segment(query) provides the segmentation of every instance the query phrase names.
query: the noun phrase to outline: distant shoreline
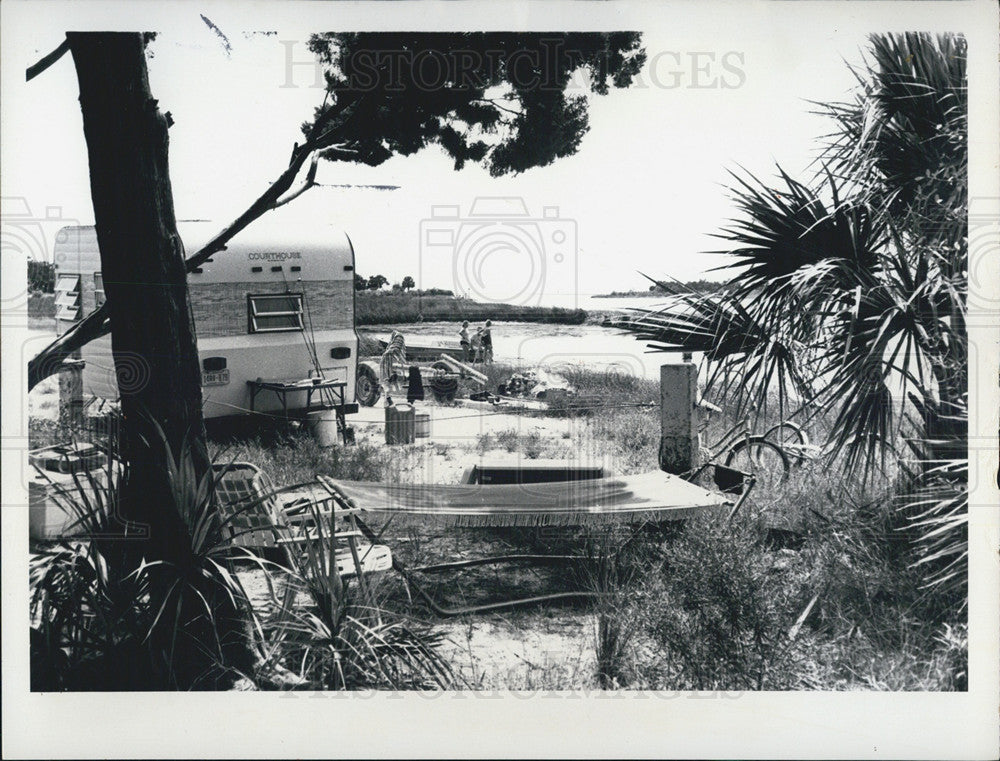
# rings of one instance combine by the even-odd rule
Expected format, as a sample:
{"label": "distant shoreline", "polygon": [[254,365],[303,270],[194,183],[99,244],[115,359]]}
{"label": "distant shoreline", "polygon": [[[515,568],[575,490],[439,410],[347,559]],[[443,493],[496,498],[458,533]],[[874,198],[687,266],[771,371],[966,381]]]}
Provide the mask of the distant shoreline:
{"label": "distant shoreline", "polygon": [[592,298],[598,299],[619,298],[665,298],[676,292],[712,293],[719,290],[726,284],[722,281],[696,280],[682,283],[670,283],[671,288],[676,290],[670,291],[657,288],[641,290],[615,291],[605,294],[595,294]]}
{"label": "distant shoreline", "polygon": [[653,292],[647,291],[614,291],[606,294],[595,294],[591,298],[599,299],[622,298],[662,298],[671,295],[663,291],[657,291]]}
{"label": "distant shoreline", "polygon": [[[486,320],[575,325],[585,324],[588,318],[587,310],[498,303],[485,303],[443,294],[426,295],[416,292],[375,292],[357,291],[355,295],[355,326],[371,326],[444,321],[459,322],[463,320],[482,322]],[[29,325],[38,328],[54,328],[55,305],[53,294],[31,293],[28,302]]]}
{"label": "distant shoreline", "polygon": [[512,304],[476,302],[470,299],[440,294],[426,295],[419,292],[375,292],[357,291],[355,303],[355,322],[357,326],[366,326],[446,321],[457,322],[464,320],[479,322],[487,320],[576,325],[584,324],[588,317],[587,310]]}

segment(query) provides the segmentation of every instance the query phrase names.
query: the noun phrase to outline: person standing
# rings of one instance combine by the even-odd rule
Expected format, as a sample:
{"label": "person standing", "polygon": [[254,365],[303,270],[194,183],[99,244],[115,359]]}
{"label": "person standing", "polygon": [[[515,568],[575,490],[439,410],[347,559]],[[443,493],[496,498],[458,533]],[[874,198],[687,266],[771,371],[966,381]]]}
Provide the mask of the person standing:
{"label": "person standing", "polygon": [[460,344],[462,351],[462,357],[463,361],[468,362],[472,360],[471,346],[469,332],[469,323],[466,319],[462,324],[461,330],[459,332],[460,340]]}
{"label": "person standing", "polygon": [[484,328],[482,330],[482,339],[483,359],[485,363],[493,363],[493,349],[491,327],[492,324],[490,320],[486,320]]}
{"label": "person standing", "polygon": [[396,370],[397,365],[401,373],[406,367],[406,356],[404,336],[401,332],[394,330],[380,361],[380,380],[388,395],[389,389],[399,388],[398,382],[399,376]]}
{"label": "person standing", "polygon": [[425,393],[422,381],[422,375],[419,367],[415,365],[410,365],[408,373],[408,381],[407,402],[411,404],[415,401],[423,401],[425,398]]}
{"label": "person standing", "polygon": [[476,333],[471,337],[470,346],[472,354],[472,362],[475,363],[481,362],[483,354],[482,341],[483,327],[476,328]]}

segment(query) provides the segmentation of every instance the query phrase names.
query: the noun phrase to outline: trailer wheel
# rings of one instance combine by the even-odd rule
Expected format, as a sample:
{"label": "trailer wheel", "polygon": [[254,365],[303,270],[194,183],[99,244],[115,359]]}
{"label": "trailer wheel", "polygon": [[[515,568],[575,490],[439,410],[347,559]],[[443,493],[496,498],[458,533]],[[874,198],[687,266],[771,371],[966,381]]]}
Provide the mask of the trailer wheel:
{"label": "trailer wheel", "polygon": [[449,403],[454,401],[458,388],[458,382],[456,378],[438,376],[432,379],[430,383],[431,389],[437,401],[444,403]]}
{"label": "trailer wheel", "polygon": [[451,368],[446,362],[438,360],[432,364],[432,369],[440,373],[446,373],[451,372]]}
{"label": "trailer wheel", "polygon": [[376,372],[369,366],[365,364],[359,364],[357,368],[355,397],[357,402],[364,406],[373,406],[377,401],[382,393]]}

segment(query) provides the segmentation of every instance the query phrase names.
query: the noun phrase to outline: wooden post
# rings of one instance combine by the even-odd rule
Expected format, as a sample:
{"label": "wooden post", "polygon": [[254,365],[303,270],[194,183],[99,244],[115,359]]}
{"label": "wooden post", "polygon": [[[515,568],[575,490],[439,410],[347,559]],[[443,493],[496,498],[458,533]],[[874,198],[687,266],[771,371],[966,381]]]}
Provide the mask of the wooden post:
{"label": "wooden post", "polygon": [[695,412],[697,400],[697,368],[693,363],[685,362],[678,364],[662,364],[660,373],[661,435],[659,457],[660,468],[668,473],[683,474],[695,468],[698,451],[697,439],[698,435]]}
{"label": "wooden post", "polygon": [[83,391],[82,374],[84,363],[80,356],[80,351],[75,351],[64,362],[59,374],[59,422],[64,431],[68,430],[77,432],[82,429],[84,421],[83,408]]}

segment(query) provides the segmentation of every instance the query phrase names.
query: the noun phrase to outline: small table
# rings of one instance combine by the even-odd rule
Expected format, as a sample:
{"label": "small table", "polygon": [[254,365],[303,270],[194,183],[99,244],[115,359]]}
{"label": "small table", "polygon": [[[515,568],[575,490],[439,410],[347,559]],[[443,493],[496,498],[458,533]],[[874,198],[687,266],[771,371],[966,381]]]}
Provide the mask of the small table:
{"label": "small table", "polygon": [[345,397],[346,382],[329,379],[313,378],[298,380],[268,380],[258,379],[247,382],[250,392],[250,411],[254,412],[257,395],[263,391],[270,391],[276,394],[281,401],[284,417],[289,417],[287,397],[289,393],[306,392],[306,403],[302,414],[307,415],[313,409],[312,400],[315,393],[320,392],[321,404],[315,409],[320,410],[328,408],[322,402],[323,392],[329,392],[333,399],[332,408],[335,412],[338,430],[345,444],[349,443],[345,415],[346,402]]}

